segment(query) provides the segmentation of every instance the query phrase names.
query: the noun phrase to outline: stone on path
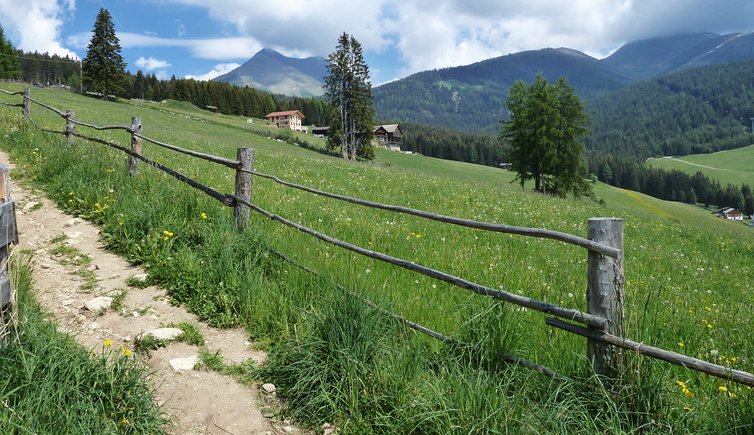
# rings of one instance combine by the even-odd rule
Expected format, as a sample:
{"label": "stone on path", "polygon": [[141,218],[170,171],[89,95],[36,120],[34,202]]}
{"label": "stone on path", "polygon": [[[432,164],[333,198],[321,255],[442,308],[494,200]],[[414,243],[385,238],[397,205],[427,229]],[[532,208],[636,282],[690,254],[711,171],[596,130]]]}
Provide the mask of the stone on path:
{"label": "stone on path", "polygon": [[171,368],[174,372],[178,373],[186,371],[191,371],[199,360],[199,355],[193,355],[188,357],[171,359],[169,362]]}
{"label": "stone on path", "polygon": [[41,203],[36,201],[30,201],[23,207],[23,211],[25,212],[29,212],[30,211],[36,207],[41,206]]}
{"label": "stone on path", "polygon": [[113,298],[105,296],[100,296],[102,297],[97,297],[86,302],[85,301],[85,306],[87,310],[97,313],[108,309],[112,306]]}
{"label": "stone on path", "polygon": [[276,387],[274,384],[270,383],[266,383],[262,385],[262,388],[265,392],[269,394],[277,392],[276,391]]}
{"label": "stone on path", "polygon": [[176,328],[158,328],[146,332],[139,335],[138,339],[142,339],[148,336],[150,336],[158,340],[164,340],[169,341],[177,339],[181,335],[183,334],[183,330]]}

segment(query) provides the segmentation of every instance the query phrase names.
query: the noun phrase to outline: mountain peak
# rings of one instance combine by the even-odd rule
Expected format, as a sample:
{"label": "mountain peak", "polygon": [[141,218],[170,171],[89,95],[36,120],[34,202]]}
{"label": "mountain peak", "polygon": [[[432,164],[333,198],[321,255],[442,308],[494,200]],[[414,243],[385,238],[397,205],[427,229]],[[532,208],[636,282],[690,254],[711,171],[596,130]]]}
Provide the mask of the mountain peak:
{"label": "mountain peak", "polygon": [[240,86],[248,86],[278,94],[303,97],[319,96],[323,94],[322,88],[327,71],[325,58],[313,57],[302,59],[288,57],[270,48],[263,48],[242,65],[234,70],[213,80],[223,81]]}

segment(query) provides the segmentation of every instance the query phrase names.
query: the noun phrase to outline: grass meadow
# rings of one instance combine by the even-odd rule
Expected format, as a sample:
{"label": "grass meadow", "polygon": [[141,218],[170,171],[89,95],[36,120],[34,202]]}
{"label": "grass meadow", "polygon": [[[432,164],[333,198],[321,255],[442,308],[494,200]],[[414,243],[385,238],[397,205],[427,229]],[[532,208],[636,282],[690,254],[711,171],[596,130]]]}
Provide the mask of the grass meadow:
{"label": "grass meadow", "polygon": [[[587,368],[584,339],[545,326],[541,314],[476,296],[456,287],[341,250],[253,213],[248,229],[240,233],[233,228],[231,210],[143,164],[139,177],[127,176],[124,154],[79,140],[75,146],[66,145],[63,138],[38,132],[13,109],[1,108],[2,147],[10,151],[18,166],[13,175],[44,188],[61,207],[99,223],[104,241],[115,251],[148,269],[151,282],[164,286],[172,296],[210,323],[220,326],[242,325],[269,350],[270,358],[258,377],[275,384],[289,405],[284,412],[307,426],[335,421],[344,433],[609,433],[750,433],[754,425],[754,396],[749,388],[650,359],[627,355],[627,368],[612,391],[602,388]],[[76,119],[101,125],[128,124],[132,115],[143,118],[143,134],[161,141],[234,159],[237,147],[253,147],[255,170],[326,191],[476,220],[557,230],[584,236],[588,217],[621,216],[625,224],[626,337],[749,372],[754,371],[754,345],[747,333],[754,319],[754,231],[745,225],[722,221],[695,207],[660,200],[600,184],[595,185],[596,199],[559,199],[534,194],[511,183],[514,174],[499,169],[378,150],[374,164],[354,164],[245,130],[246,118],[213,114],[175,103],[103,102],[60,91],[34,88],[33,97],[62,110],[76,110]],[[299,192],[258,177],[254,179],[253,202],[263,208],[340,239],[466,278],[471,281],[585,311],[586,250],[552,241],[484,232],[352,205]],[[225,192],[233,192],[233,171],[143,143],[145,155]],[[442,344],[406,329],[389,317],[367,306],[359,297],[460,341],[453,345]],[[553,380],[501,361],[503,352],[526,358],[551,368],[575,381]],[[34,106],[32,116],[39,124],[60,129],[64,123],[57,115]],[[125,132],[91,132],[80,126],[77,131],[128,144]],[[277,251],[318,272],[316,277],[279,259]],[[296,137],[316,145],[316,139]]]}
{"label": "grass meadow", "polygon": [[650,158],[645,164],[650,166],[668,170],[676,169],[692,175],[699,171],[712,179],[718,180],[723,186],[729,183],[738,186],[745,184],[752,185],[754,181],[754,144],[747,147],[708,154],[700,154],[669,158]]}

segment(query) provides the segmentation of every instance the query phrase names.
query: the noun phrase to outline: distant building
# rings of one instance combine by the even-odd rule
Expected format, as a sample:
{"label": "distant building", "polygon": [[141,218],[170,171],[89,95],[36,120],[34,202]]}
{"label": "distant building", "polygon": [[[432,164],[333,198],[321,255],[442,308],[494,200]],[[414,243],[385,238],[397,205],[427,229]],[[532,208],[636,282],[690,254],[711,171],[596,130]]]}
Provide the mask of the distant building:
{"label": "distant building", "polygon": [[725,219],[732,220],[736,220],[743,221],[743,213],[739,210],[729,207],[724,207],[713,212],[716,216]]}
{"label": "distant building", "polygon": [[390,124],[386,125],[380,125],[374,126],[373,135],[375,141],[379,144],[391,150],[400,151],[400,146],[402,134],[402,130],[399,124]]}
{"label": "distant building", "polygon": [[302,126],[302,121],[304,117],[303,113],[299,110],[272,112],[264,117],[274,126],[278,128],[286,128],[297,131],[303,131]]}
{"label": "distant building", "polygon": [[313,127],[311,131],[313,136],[325,139],[328,135],[329,131],[329,126],[324,126],[326,127]]}

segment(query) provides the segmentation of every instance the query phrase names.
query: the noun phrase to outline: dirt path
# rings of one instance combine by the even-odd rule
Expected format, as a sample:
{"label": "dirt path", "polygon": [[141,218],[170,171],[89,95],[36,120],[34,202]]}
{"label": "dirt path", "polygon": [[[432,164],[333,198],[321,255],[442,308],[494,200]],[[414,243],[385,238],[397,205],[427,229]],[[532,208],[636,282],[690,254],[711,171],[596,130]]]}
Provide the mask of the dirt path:
{"label": "dirt path", "polygon": [[[99,230],[90,223],[63,213],[41,194],[12,182],[11,194],[17,205],[17,218],[21,248],[32,250],[34,261],[34,281],[40,303],[54,318],[60,330],[73,335],[83,346],[99,351],[104,340],[112,340],[114,346],[132,349],[137,335],[172,322],[190,322],[199,327],[206,341],[206,348],[212,353],[220,351],[226,364],[240,363],[250,358],[258,363],[264,360],[265,354],[252,348],[243,329],[219,330],[203,324],[181,307],[171,306],[163,290],[155,287],[140,289],[127,287],[126,279],[145,273],[141,269],[130,266],[125,260],[105,250],[99,241]],[[157,399],[169,416],[174,425],[169,431],[176,434],[249,434],[304,433],[285,422],[267,420],[260,410],[271,398],[269,394],[260,391],[259,386],[247,387],[226,376],[214,372],[190,369],[180,370],[170,366],[172,360],[198,356],[199,347],[176,342],[144,356],[153,372],[150,379],[157,389]],[[61,233],[67,237],[61,242],[93,258],[87,270],[96,274],[96,280],[90,273],[89,286],[94,289],[84,290],[86,278],[77,273],[77,267],[65,263],[71,259],[51,252],[53,238],[61,239]],[[84,305],[98,296],[111,296],[120,289],[127,291],[120,310],[108,309],[96,314]],[[7,155],[0,152],[0,162],[8,163]]]}

